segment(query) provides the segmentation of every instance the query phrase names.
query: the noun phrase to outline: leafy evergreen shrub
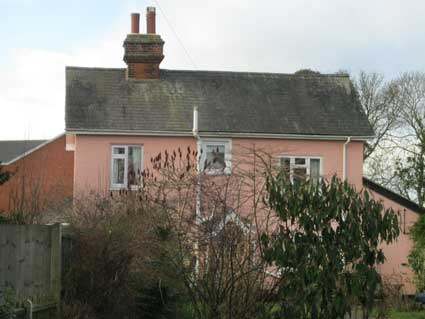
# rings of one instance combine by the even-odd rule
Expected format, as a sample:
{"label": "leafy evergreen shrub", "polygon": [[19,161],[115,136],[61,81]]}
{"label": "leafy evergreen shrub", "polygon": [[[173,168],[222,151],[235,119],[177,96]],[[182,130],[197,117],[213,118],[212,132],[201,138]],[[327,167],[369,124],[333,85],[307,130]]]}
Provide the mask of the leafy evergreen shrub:
{"label": "leafy evergreen shrub", "polygon": [[0,319],[14,319],[15,317],[15,306],[16,302],[14,292],[10,287],[6,287],[2,289],[2,287],[0,287]]}
{"label": "leafy evergreen shrub", "polygon": [[265,257],[271,266],[275,267],[283,278],[280,287],[282,314],[285,318],[343,318],[351,309],[351,304],[358,302],[362,304],[366,314],[372,308],[381,278],[375,267],[384,262],[385,258],[381,247],[381,243],[390,243],[398,237],[399,231],[397,216],[392,210],[384,210],[382,204],[373,200],[366,191],[358,192],[346,182],[342,182],[335,177],[329,182],[323,180],[317,184],[304,181],[290,182],[283,172],[276,175],[268,175],[266,184],[269,195],[266,202],[278,218],[278,227],[272,234],[264,233],[262,239],[265,249]]}

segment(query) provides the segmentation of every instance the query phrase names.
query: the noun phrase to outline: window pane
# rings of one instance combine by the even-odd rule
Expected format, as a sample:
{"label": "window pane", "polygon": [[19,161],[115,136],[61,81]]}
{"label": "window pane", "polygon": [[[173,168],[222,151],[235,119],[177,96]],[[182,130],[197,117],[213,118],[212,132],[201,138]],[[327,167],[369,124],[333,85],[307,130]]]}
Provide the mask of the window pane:
{"label": "window pane", "polygon": [[287,178],[289,178],[290,174],[290,158],[281,158],[280,161],[281,168]]}
{"label": "window pane", "polygon": [[295,165],[305,165],[306,161],[305,163],[305,158],[295,158]]}
{"label": "window pane", "polygon": [[141,184],[139,182],[141,174],[141,147],[139,146],[132,146],[128,147],[128,169],[127,173],[128,179],[128,185],[137,185]]}
{"label": "window pane", "polygon": [[121,159],[113,159],[113,164],[112,179],[112,183],[115,184],[124,184],[124,176],[125,160],[120,158]]}
{"label": "window pane", "polygon": [[293,177],[294,181],[296,181],[305,180],[306,178],[307,172],[306,168],[294,168],[293,171]]}
{"label": "window pane", "polygon": [[280,163],[283,168],[289,170],[290,166],[290,158],[280,158]]}
{"label": "window pane", "polygon": [[113,154],[125,154],[125,148],[123,147],[114,147],[113,150]]}
{"label": "window pane", "polygon": [[206,148],[206,158],[204,167],[208,170],[223,170],[225,167],[225,146],[223,145],[207,145]]}
{"label": "window pane", "polygon": [[314,181],[315,183],[319,181],[320,177],[320,159],[310,159],[310,179]]}

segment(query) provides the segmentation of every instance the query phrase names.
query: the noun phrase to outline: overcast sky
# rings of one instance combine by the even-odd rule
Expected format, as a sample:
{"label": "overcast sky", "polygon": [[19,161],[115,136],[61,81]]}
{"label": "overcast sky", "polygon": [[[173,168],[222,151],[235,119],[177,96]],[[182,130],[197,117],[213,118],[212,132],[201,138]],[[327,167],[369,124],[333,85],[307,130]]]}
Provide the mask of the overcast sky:
{"label": "overcast sky", "polygon": [[[308,68],[327,73],[345,70],[354,75],[361,70],[382,72],[388,77],[393,77],[406,70],[425,70],[425,0],[419,0],[241,0],[141,0],[137,1],[125,0],[0,0],[0,139],[48,139],[64,131],[65,65],[100,67],[124,67],[122,42],[130,29],[130,12],[141,12],[141,32],[145,30],[145,6],[157,6],[157,31],[165,41],[163,68],[178,69],[223,70],[290,73],[303,68]],[[189,58],[177,39],[177,34],[189,54]]]}

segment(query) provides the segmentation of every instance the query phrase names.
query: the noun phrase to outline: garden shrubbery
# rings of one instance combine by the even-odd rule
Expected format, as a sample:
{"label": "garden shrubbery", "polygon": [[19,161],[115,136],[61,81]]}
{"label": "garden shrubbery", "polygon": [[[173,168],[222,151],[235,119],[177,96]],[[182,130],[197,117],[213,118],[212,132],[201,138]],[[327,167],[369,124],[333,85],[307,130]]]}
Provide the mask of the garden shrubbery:
{"label": "garden shrubbery", "polygon": [[76,200],[69,216],[73,235],[69,266],[64,277],[64,317],[69,319],[114,318],[187,318],[206,319],[297,318],[302,319],[343,318],[349,313],[353,304],[362,304],[365,315],[372,309],[381,279],[374,266],[385,261],[379,244],[395,240],[398,235],[397,215],[391,210],[384,211],[382,205],[370,198],[366,192],[358,193],[350,185],[335,178],[314,183],[298,180],[292,184],[286,172],[275,168],[270,157],[257,151],[243,157],[243,166],[235,165],[232,174],[216,177],[196,173],[196,153],[188,148],[186,154],[179,150],[152,159],[153,172],[143,171],[143,183],[138,191],[123,191],[106,196],[90,195]]}
{"label": "garden shrubbery", "polygon": [[71,225],[71,246],[69,250],[69,264],[65,265],[64,288],[64,318],[174,318],[173,302],[181,297],[182,292],[175,287],[170,286],[171,282],[168,278],[169,274],[156,259],[159,258],[154,249],[155,245],[155,238],[151,219],[153,212],[146,210],[139,198],[134,194],[127,192],[122,192],[114,197],[102,197],[98,196],[86,197],[77,202],[70,216]]}
{"label": "garden shrubbery", "polygon": [[15,307],[16,301],[15,297],[14,290],[7,286],[2,289],[0,289],[0,319],[14,319],[15,317]]}

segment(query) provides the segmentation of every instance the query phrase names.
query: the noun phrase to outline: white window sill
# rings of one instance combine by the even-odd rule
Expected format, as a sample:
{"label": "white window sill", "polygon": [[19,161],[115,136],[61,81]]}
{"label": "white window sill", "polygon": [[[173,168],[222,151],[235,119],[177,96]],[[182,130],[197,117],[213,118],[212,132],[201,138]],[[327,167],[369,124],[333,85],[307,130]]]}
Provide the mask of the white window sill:
{"label": "white window sill", "polygon": [[230,176],[231,174],[231,170],[227,168],[223,170],[206,170],[202,171],[207,175],[212,176]]}
{"label": "white window sill", "polygon": [[111,186],[109,187],[109,191],[115,191],[126,190],[137,191],[141,189],[142,187],[143,186],[134,185],[129,187],[131,188],[129,189],[128,187],[122,186]]}

